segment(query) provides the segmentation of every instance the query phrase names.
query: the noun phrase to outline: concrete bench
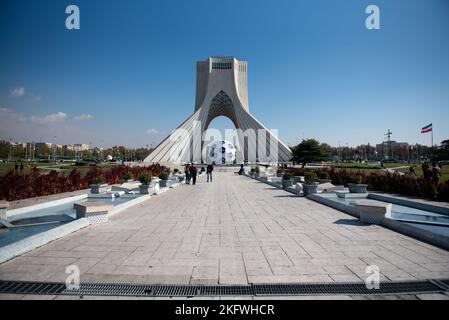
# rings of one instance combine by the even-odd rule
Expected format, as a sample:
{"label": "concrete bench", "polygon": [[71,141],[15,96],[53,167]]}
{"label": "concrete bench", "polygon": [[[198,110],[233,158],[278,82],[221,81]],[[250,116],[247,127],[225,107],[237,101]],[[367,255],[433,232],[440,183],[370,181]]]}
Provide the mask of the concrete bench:
{"label": "concrete bench", "polygon": [[113,208],[112,204],[103,203],[99,202],[97,203],[75,203],[74,208],[76,211],[76,219],[85,218],[92,224],[100,223],[108,221],[108,212]]}
{"label": "concrete bench", "polygon": [[381,224],[385,217],[385,214],[391,214],[392,207],[392,203],[386,203],[374,200],[359,200],[355,202],[355,207],[359,215],[361,222],[371,224]]}

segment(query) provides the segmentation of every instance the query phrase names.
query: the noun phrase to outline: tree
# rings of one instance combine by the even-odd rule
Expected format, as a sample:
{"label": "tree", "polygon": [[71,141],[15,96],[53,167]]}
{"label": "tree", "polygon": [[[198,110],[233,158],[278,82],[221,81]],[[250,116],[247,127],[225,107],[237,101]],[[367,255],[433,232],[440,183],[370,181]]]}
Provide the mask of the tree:
{"label": "tree", "polygon": [[441,142],[441,144],[435,152],[434,154],[436,159],[436,160],[440,161],[445,160],[449,160],[449,139]]}
{"label": "tree", "polygon": [[297,162],[301,162],[303,169],[308,162],[320,161],[324,161],[329,160],[331,155],[331,151],[329,146],[325,144],[320,144],[317,140],[313,139],[306,139],[299,144],[293,148],[292,152],[293,156],[292,160]]}

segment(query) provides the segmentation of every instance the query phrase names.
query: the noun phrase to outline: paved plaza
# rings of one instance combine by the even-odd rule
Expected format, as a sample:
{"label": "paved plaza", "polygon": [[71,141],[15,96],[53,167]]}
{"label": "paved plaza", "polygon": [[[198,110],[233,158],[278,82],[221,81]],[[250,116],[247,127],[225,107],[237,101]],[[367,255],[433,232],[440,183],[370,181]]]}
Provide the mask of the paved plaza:
{"label": "paved plaza", "polygon": [[100,282],[152,284],[233,284],[301,282],[333,282],[364,281],[366,265],[375,265],[379,267],[383,281],[449,278],[449,252],[375,225],[363,225],[355,218],[307,199],[298,197],[255,180],[229,172],[215,172],[213,183],[206,183],[204,175],[200,177],[196,186],[186,185],[154,197],[115,216],[108,223],[93,225],[0,265],[0,280],[52,281],[65,282],[67,265],[76,265],[80,268],[81,282]]}

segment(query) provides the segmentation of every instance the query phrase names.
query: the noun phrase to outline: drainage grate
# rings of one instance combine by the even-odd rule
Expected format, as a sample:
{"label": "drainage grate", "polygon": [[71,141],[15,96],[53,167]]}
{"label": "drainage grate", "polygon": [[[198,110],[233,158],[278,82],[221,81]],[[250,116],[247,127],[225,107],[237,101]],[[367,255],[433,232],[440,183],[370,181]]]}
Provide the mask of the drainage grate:
{"label": "drainage grate", "polygon": [[204,296],[239,296],[254,295],[254,293],[253,286],[247,285],[246,286],[232,285],[221,286],[217,285],[218,286],[204,286],[200,288],[201,295]]}
{"label": "drainage grate", "polygon": [[375,289],[369,290],[364,283],[329,283],[317,284],[313,283],[307,284],[262,284],[254,285],[254,291],[255,295],[271,296],[286,295],[320,295],[343,294],[360,295],[379,294],[410,293],[436,291],[441,291],[441,288],[428,281],[416,281],[412,282],[387,282],[381,283],[379,289]]}
{"label": "drainage grate", "polygon": [[0,281],[0,293],[5,293],[28,294],[61,294],[66,288],[65,284],[57,283],[30,282],[6,281]]}
{"label": "drainage grate", "polygon": [[181,296],[185,297],[202,296],[275,296],[302,295],[332,295],[336,294],[359,295],[382,294],[396,294],[430,292],[441,292],[449,288],[449,280],[439,280],[400,282],[382,282],[379,289],[368,290],[364,283],[313,283],[291,284],[263,284],[241,285],[150,285],[128,284],[81,284],[79,289],[67,290],[65,284],[59,283],[0,281],[0,293],[30,294],[73,295],[132,296],[159,296],[164,297]]}

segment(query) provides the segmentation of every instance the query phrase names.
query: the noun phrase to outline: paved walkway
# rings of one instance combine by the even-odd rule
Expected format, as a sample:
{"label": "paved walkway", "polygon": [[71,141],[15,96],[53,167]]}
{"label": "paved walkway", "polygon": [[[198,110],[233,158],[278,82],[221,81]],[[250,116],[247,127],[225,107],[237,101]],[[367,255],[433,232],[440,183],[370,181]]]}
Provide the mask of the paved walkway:
{"label": "paved walkway", "polygon": [[0,265],[0,280],[66,281],[66,266],[74,264],[80,266],[81,282],[230,284],[292,282],[321,282],[364,281],[366,266],[374,264],[380,268],[381,279],[385,281],[437,278],[449,278],[449,252],[434,247],[378,226],[361,225],[358,220],[348,215],[306,199],[295,197],[288,193],[251,179],[226,172],[216,172],[213,183],[205,183],[205,177],[201,177],[196,186],[186,185],[153,198],[114,217],[110,222],[89,227]]}

